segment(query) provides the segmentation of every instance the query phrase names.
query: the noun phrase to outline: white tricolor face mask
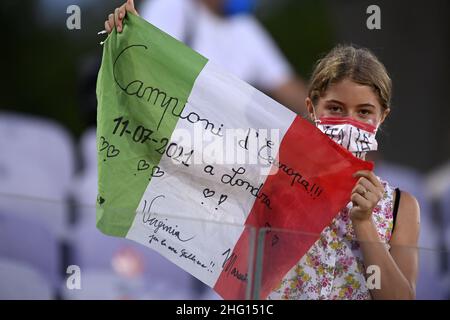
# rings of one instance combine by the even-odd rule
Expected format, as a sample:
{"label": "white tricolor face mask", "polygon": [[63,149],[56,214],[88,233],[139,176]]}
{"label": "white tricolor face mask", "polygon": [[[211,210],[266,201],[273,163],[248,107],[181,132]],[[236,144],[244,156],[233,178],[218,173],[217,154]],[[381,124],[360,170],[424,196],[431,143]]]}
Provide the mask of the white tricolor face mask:
{"label": "white tricolor face mask", "polygon": [[316,127],[338,144],[345,148],[355,156],[360,159],[364,159],[367,152],[377,150],[378,145],[375,136],[378,128],[372,124],[360,122],[350,118],[332,117],[322,117],[316,121]]}

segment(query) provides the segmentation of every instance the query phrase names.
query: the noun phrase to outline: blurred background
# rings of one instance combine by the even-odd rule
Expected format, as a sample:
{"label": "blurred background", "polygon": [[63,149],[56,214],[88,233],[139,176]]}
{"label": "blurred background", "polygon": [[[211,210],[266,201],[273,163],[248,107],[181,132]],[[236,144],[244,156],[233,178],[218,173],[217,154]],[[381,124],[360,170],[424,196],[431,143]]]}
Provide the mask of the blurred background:
{"label": "blurred background", "polygon": [[[67,299],[218,299],[213,292],[157,254],[124,239],[114,239],[100,234],[95,228],[96,177],[97,173],[95,132],[96,112],[95,84],[102,52],[101,42],[104,38],[96,33],[104,28],[104,19],[124,1],[106,0],[3,0],[0,4],[3,45],[0,53],[2,64],[0,100],[0,298]],[[418,299],[450,299],[450,104],[447,96],[450,88],[450,18],[450,2],[446,0],[415,1],[313,0],[272,0],[238,1],[216,0],[134,0],[142,17],[166,31],[295,111],[301,113],[305,89],[315,62],[338,43],[351,43],[371,49],[386,66],[393,80],[393,97],[391,114],[378,136],[380,149],[374,157],[378,176],[416,196],[421,206],[422,225],[420,242],[421,252]],[[84,290],[67,290],[67,265],[81,266]],[[365,11],[375,3],[381,10],[381,29],[369,29],[366,24],[370,14]],[[80,28],[70,29],[72,11],[66,12],[71,4],[80,7]]]}

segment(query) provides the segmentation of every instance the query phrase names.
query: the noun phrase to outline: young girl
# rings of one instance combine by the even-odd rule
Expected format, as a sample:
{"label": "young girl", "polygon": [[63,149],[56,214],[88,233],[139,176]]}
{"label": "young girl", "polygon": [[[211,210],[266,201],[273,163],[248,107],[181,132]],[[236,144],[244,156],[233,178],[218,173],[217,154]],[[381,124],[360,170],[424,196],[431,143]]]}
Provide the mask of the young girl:
{"label": "young girl", "polygon": [[[359,179],[352,191],[348,205],[341,211],[327,228],[321,233],[320,238],[284,278],[279,286],[269,295],[270,299],[414,299],[416,278],[418,270],[418,258],[417,245],[419,233],[419,207],[415,198],[408,193],[392,187],[386,182],[381,180],[370,171],[360,171],[355,174]],[[308,113],[319,129],[358,157],[364,159],[366,152],[376,150],[377,145],[375,137],[376,131],[390,112],[391,82],[385,68],[369,50],[346,46],[337,46],[326,57],[319,61],[313,73],[306,103]],[[381,282],[369,285],[366,276],[378,274]]]}
{"label": "young girl", "polygon": [[[321,234],[319,239],[283,279],[279,286],[269,295],[270,299],[413,299],[415,295],[415,285],[418,268],[418,258],[417,245],[419,233],[419,206],[415,198],[408,193],[392,187],[386,182],[382,181],[370,171],[360,171],[354,174],[359,179],[351,193],[349,203]],[[374,134],[390,112],[391,81],[384,67],[372,53],[366,49],[358,49],[351,46],[338,46],[318,63],[312,77],[306,105],[311,118],[324,133],[360,158],[364,158],[368,151],[376,150],[377,144]],[[132,0],[125,3],[105,20],[105,29],[109,34],[115,26],[118,32],[122,32],[122,22],[127,12],[137,14]],[[365,278],[367,273],[380,277],[380,283],[374,282],[375,286],[368,286]]]}

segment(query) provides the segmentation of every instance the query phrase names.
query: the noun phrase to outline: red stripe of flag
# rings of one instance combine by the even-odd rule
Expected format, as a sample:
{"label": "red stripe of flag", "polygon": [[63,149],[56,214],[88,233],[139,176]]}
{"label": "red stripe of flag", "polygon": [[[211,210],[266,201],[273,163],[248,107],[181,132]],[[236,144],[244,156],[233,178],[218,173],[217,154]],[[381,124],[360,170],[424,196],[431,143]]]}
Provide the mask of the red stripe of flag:
{"label": "red stripe of flag", "polygon": [[[303,256],[316,241],[323,230],[349,201],[351,191],[357,180],[351,176],[358,170],[373,170],[373,164],[356,158],[349,152],[338,145],[304,119],[296,117],[282,140],[277,161],[272,166],[281,167],[276,174],[268,176],[260,192],[270,196],[270,209],[257,198],[245,224],[259,228],[270,227],[274,229],[283,229],[283,231],[272,230],[265,235],[260,291],[260,298],[264,299],[280,282],[284,276]],[[244,276],[256,269],[249,270],[248,266],[250,231],[245,229],[225,264],[214,288],[224,299],[244,299],[248,282]]]}

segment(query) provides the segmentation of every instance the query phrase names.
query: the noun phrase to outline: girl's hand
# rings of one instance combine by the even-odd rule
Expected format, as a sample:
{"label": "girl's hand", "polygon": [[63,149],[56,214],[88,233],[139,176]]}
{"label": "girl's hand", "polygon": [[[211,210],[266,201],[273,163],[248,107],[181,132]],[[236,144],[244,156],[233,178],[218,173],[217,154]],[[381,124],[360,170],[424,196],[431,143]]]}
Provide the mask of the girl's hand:
{"label": "girl's hand", "polygon": [[384,195],[384,188],[378,179],[372,171],[363,170],[357,172],[352,176],[359,177],[359,179],[352,191],[351,195],[351,199],[353,206],[350,212],[350,217],[353,222],[365,221],[371,219],[373,210]]}
{"label": "girl's hand", "polygon": [[123,26],[122,22],[127,12],[130,12],[136,15],[139,15],[134,6],[134,0],[126,0],[128,1],[118,8],[115,9],[114,13],[109,14],[108,18],[109,19],[104,22],[105,27],[105,31],[106,30],[108,34],[111,33],[115,26],[117,28],[117,32],[122,32]]}

